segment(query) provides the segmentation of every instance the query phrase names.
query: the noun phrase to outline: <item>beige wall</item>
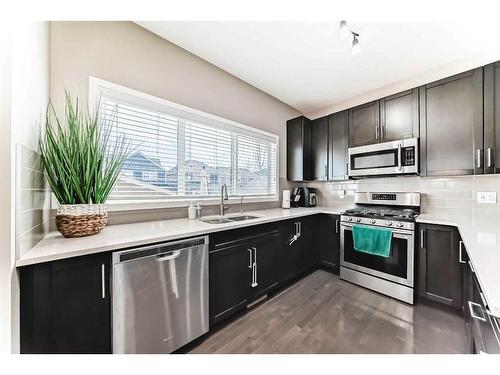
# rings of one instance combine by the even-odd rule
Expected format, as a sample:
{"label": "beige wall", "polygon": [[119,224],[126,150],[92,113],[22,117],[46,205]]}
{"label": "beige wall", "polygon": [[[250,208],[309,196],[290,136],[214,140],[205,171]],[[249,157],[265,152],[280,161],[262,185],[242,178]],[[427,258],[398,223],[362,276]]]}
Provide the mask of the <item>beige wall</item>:
{"label": "beige wall", "polygon": [[57,108],[61,108],[65,88],[84,99],[88,98],[88,80],[90,75],[181,104],[273,133],[280,137],[280,177],[286,176],[285,121],[299,114],[296,110],[280,101],[207,62],[131,22],[52,22],[51,31],[51,96]]}

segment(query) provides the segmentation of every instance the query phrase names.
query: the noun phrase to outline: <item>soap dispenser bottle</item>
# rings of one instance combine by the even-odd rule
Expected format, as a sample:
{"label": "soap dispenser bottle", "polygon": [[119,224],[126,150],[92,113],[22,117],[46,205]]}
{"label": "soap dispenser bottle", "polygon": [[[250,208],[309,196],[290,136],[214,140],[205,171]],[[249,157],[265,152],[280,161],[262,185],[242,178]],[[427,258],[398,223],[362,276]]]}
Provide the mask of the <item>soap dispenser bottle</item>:
{"label": "soap dispenser bottle", "polygon": [[196,219],[196,209],[192,201],[191,200],[190,205],[188,208],[188,218],[191,219],[189,220]]}

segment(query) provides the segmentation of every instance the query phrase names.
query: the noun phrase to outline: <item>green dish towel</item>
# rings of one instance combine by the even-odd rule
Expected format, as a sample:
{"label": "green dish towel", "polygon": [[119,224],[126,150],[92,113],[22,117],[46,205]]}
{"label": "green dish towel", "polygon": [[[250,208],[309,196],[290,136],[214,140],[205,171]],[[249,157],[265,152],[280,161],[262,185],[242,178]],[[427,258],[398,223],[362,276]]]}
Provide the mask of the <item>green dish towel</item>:
{"label": "green dish towel", "polygon": [[354,249],[357,251],[387,258],[390,256],[392,241],[392,233],[391,229],[368,227],[369,226],[353,225],[352,230],[353,235]]}

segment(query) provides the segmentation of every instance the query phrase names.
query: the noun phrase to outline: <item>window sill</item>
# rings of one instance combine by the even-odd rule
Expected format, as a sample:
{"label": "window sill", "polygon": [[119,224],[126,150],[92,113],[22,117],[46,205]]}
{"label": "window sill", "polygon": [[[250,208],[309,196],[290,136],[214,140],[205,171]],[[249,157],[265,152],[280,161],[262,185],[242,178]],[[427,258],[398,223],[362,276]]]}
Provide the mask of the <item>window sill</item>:
{"label": "window sill", "polygon": [[[220,204],[220,198],[206,198],[202,199],[192,198],[194,199],[170,200],[163,200],[153,201],[149,200],[129,202],[131,201],[115,201],[107,202],[108,212],[132,211],[136,211],[156,209],[165,209],[189,207],[191,202],[195,203],[199,202],[201,206],[212,206]],[[279,196],[262,197],[244,197],[243,204],[267,202],[274,202],[279,201]],[[225,201],[224,204],[240,204],[240,197],[232,197]]]}

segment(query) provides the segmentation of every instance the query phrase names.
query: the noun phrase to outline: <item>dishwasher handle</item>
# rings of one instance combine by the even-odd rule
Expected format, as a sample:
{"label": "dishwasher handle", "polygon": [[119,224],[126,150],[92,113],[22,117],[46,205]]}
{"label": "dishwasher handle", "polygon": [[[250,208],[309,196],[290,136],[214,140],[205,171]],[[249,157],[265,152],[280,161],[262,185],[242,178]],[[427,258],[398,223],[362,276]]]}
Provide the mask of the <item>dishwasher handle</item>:
{"label": "dishwasher handle", "polygon": [[176,250],[174,251],[170,251],[166,253],[162,254],[156,256],[156,261],[161,262],[172,260],[176,258],[180,255],[181,251],[180,250]]}

